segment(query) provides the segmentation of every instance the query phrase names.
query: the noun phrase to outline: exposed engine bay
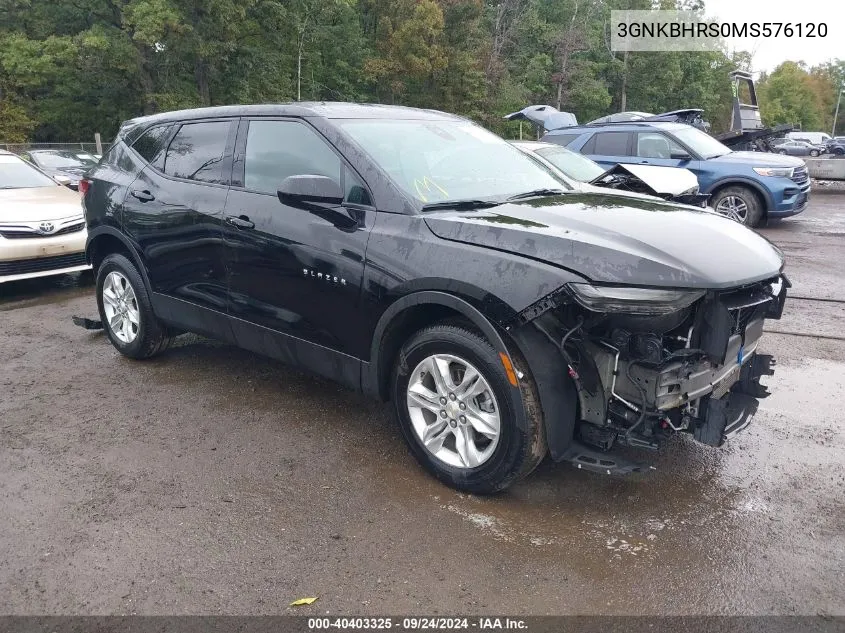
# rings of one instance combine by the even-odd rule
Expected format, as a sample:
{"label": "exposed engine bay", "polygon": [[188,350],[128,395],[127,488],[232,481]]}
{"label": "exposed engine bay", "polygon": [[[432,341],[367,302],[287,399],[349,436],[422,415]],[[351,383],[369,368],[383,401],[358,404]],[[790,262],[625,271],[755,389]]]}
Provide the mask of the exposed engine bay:
{"label": "exposed engine bay", "polygon": [[[671,434],[683,432],[708,445],[719,446],[750,423],[760,399],[769,395],[759,379],[774,373],[773,357],[756,353],[766,319],[780,319],[790,281],[783,275],[760,282],[727,290],[676,291],[570,284],[565,291],[545,304],[532,322],[558,347],[577,390],[579,412],[576,439],[582,445],[603,453],[618,445],[655,449]],[[583,467],[601,471],[626,470],[614,460],[585,457]]]}
{"label": "exposed engine bay", "polygon": [[706,194],[699,193],[699,185],[696,176],[688,170],[679,168],[670,171],[663,167],[648,165],[635,165],[617,164],[589,183],[596,186],[656,196],[668,200],[700,207],[706,207],[710,196]]}

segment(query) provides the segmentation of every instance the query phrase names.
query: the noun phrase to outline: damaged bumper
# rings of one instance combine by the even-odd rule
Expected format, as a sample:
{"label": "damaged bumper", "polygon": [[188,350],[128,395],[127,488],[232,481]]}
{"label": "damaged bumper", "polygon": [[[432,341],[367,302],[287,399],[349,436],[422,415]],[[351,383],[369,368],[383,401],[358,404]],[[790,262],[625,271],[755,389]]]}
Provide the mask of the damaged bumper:
{"label": "damaged bumper", "polygon": [[560,352],[577,391],[579,417],[574,441],[566,451],[554,456],[558,461],[567,460],[584,469],[610,473],[623,473],[647,470],[648,466],[624,459],[609,451],[618,445],[656,450],[672,434],[683,432],[708,445],[719,446],[749,425],[758,408],[758,400],[769,395],[760,379],[774,374],[775,361],[771,356],[757,353],[765,319],[780,319],[789,283],[784,275],[736,289],[707,292],[697,303],[660,315],[627,314],[587,307],[582,296],[565,297],[554,307],[545,302],[543,313],[525,312],[550,341],[560,341]]}

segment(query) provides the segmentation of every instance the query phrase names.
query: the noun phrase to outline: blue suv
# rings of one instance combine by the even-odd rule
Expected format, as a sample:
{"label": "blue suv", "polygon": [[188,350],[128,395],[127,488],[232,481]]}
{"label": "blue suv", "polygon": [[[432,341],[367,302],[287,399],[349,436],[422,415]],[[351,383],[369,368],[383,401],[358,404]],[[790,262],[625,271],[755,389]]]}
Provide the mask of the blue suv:
{"label": "blue suv", "polygon": [[776,219],[798,214],[806,208],[810,192],[810,181],[805,163],[799,158],[768,153],[733,151],[705,132],[686,124],[667,122],[621,122],[567,127],[548,131],[542,140],[562,145],[585,155],[607,168],[619,163],[642,164],[687,168],[697,176],[701,193],[711,194],[710,205],[717,211],[749,226],[756,226],[765,219]]}

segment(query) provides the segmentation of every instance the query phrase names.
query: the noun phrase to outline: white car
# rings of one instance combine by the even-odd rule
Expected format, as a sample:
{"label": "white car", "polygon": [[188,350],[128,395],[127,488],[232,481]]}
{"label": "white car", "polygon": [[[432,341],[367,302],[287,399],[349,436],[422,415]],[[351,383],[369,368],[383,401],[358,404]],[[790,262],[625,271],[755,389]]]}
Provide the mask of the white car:
{"label": "white car", "polygon": [[512,145],[534,158],[562,178],[576,191],[589,192],[615,193],[627,196],[668,199],[703,207],[707,197],[698,194],[699,188],[696,176],[688,169],[664,166],[619,164],[608,170],[586,157],[556,144],[534,141],[511,141]]}
{"label": "white car", "polygon": [[62,185],[14,154],[0,150],[0,283],[87,270],[91,266],[86,262],[85,249],[87,233],[79,194]]}

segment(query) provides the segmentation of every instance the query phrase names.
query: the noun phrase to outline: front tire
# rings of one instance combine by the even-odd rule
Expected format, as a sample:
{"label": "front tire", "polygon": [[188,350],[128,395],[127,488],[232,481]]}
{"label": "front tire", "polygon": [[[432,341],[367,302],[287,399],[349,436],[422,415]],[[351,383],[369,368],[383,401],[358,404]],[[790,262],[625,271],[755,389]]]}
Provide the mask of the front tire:
{"label": "front tire", "polygon": [[171,340],[166,329],[159,321],[153,312],[150,299],[140,274],[135,266],[123,254],[110,254],[102,262],[97,272],[96,296],[100,318],[107,336],[113,345],[121,354],[134,359],[146,359],[158,354],[167,348]]}
{"label": "front tire", "polygon": [[712,200],[712,208],[719,213],[749,227],[754,227],[758,226],[763,216],[763,210],[761,201],[757,194],[748,187],[738,186],[730,186],[719,191]]}
{"label": "front tire", "polygon": [[818,157],[819,155],[820,154],[818,150],[811,150],[808,154],[812,157]]}
{"label": "front tire", "polygon": [[502,490],[534,469],[546,454],[546,446],[542,418],[533,382],[526,370],[519,382],[526,418],[522,429],[512,399],[513,390],[499,356],[489,342],[474,332],[459,325],[434,325],[415,334],[401,349],[392,374],[391,394],[396,418],[409,449],[423,467],[450,487],[476,494],[491,494]]}

